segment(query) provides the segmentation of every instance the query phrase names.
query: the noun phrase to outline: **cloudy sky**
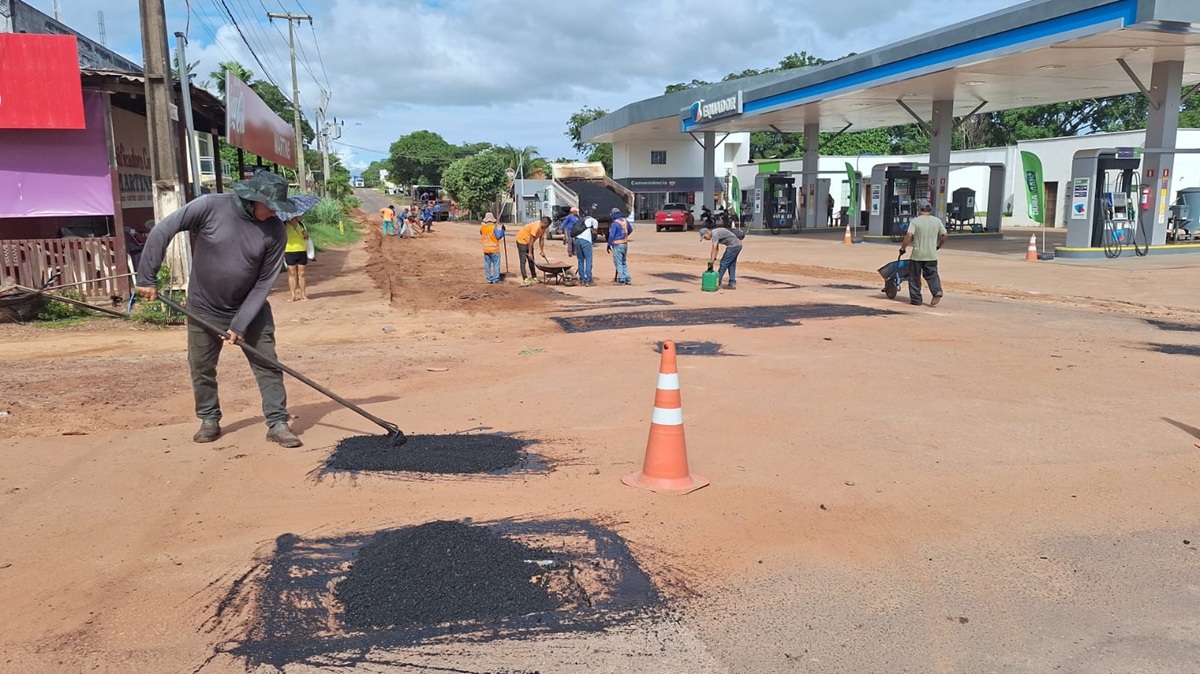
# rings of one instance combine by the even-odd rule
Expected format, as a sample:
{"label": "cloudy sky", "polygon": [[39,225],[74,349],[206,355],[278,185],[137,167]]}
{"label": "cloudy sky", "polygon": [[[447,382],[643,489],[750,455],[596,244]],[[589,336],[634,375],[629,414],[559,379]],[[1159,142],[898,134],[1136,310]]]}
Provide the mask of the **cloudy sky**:
{"label": "cloudy sky", "polygon": [[[166,0],[169,33],[186,30],[189,40],[188,61],[200,61],[201,81],[223,60],[237,60],[261,77],[265,71],[287,94],[291,91],[286,22],[268,23],[266,12],[311,13],[314,25],[299,27],[301,101],[311,121],[323,87],[330,92],[329,114],[346,122],[338,151],[351,167],[360,168],[381,156],[396,138],[420,128],[438,132],[453,144],[482,141],[534,147],[549,158],[575,155],[564,132],[568,116],[586,106],[613,110],[631,102],[661,94],[665,85],[694,79],[715,80],[733,71],[774,66],[785,55],[801,50],[827,59],[871,49],[1020,3],[1016,0],[755,0],[261,0]],[[108,46],[140,63],[141,58],[137,0],[60,0],[63,21],[87,36],[99,38],[98,10],[104,13]],[[51,15],[54,0],[24,0]]]}

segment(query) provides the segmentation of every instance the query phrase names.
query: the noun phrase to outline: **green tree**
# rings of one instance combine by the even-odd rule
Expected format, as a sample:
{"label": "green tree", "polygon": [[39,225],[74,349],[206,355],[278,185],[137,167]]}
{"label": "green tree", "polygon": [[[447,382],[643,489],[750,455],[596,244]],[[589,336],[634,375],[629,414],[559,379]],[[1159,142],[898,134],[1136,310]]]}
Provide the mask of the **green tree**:
{"label": "green tree", "polygon": [[491,210],[507,186],[508,180],[505,173],[506,163],[502,152],[491,150],[455,160],[445,168],[441,175],[441,185],[454,200],[474,213]]}
{"label": "green tree", "polygon": [[363,171],[362,176],[365,187],[374,188],[379,186],[381,182],[380,175],[381,170],[387,169],[386,160],[375,160],[370,163],[367,168]]}
{"label": "green tree", "polygon": [[389,178],[394,182],[402,184],[441,184],[443,171],[459,156],[460,149],[450,144],[439,134],[426,130],[419,130],[403,136],[391,144],[387,168],[390,172]]}
{"label": "green tree", "polygon": [[608,143],[597,144],[585,142],[582,138],[582,128],[588,124],[606,115],[608,111],[601,108],[591,108],[586,106],[579,111],[571,115],[568,121],[566,134],[572,141],[572,145],[579,154],[586,157],[588,161],[597,161],[603,163],[608,174],[612,175],[613,162],[612,145]]}
{"label": "green tree", "polygon": [[531,177],[535,174],[549,175],[549,162],[543,157],[535,146],[516,147],[511,145],[495,148],[503,157],[507,168],[517,170],[520,166],[525,177]]}

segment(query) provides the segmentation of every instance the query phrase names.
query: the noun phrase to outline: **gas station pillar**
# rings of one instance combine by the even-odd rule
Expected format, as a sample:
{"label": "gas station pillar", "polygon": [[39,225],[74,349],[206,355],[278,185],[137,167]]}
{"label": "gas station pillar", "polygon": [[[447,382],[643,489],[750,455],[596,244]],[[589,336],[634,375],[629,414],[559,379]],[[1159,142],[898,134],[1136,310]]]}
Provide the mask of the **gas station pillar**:
{"label": "gas station pillar", "polygon": [[932,112],[929,168],[928,177],[929,197],[935,215],[944,221],[946,217],[948,185],[954,127],[954,100],[938,100],[933,102]]}
{"label": "gas station pillar", "polygon": [[825,223],[821,216],[825,208],[824,204],[818,204],[816,198],[819,173],[820,124],[805,123],[803,132],[804,142],[804,152],[802,164],[802,183],[799,188],[800,192],[799,197],[804,206],[802,228],[817,228]]}
{"label": "gas station pillar", "polygon": [[1148,151],[1143,155],[1141,179],[1143,186],[1149,185],[1149,204],[1139,215],[1139,226],[1148,228],[1150,245],[1165,245],[1167,229],[1166,225],[1171,195],[1171,183],[1173,176],[1174,153],[1159,150],[1175,150],[1176,146],[1184,66],[1183,61],[1163,61],[1153,64],[1150,89],[1147,95],[1150,103],[1146,130],[1145,147]]}
{"label": "gas station pillar", "polygon": [[716,140],[714,131],[703,131],[703,180],[702,184],[703,194],[703,200],[702,204],[711,210],[715,208],[715,202],[713,188],[715,182]]}

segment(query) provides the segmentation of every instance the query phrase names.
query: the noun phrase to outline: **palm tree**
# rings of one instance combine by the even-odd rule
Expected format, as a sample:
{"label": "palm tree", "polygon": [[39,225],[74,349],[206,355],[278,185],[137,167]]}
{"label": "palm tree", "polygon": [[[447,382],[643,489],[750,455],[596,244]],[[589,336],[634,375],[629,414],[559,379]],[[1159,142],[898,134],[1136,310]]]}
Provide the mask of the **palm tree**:
{"label": "palm tree", "polygon": [[234,76],[246,84],[249,85],[254,77],[254,73],[246,67],[235,61],[224,61],[219,63],[219,69],[211,72],[209,77],[212,77],[217,88],[220,96],[224,97],[226,89],[226,72],[233,72]]}
{"label": "palm tree", "polygon": [[520,148],[510,145],[506,145],[497,149],[502,155],[506,163],[506,167],[515,170],[521,169],[525,178],[535,179],[535,173],[544,176],[549,174],[549,162],[543,157],[535,146],[527,146]]}

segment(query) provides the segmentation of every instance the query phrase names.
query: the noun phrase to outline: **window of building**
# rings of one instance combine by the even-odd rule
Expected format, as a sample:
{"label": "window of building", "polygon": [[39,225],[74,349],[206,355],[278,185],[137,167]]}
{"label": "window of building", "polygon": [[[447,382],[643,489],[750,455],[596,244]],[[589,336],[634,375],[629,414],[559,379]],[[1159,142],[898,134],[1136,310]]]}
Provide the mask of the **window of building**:
{"label": "window of building", "polygon": [[651,151],[651,158],[650,163],[653,165],[664,165],[667,163],[666,156],[666,151]]}

